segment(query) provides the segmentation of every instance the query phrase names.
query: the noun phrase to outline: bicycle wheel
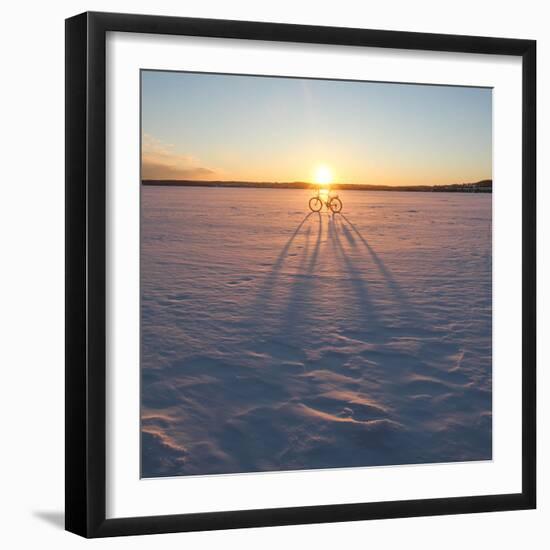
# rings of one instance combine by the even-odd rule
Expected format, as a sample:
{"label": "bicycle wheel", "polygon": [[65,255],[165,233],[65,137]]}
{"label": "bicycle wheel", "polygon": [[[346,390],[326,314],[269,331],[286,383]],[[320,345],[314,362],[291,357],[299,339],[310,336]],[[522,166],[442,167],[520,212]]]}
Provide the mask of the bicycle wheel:
{"label": "bicycle wheel", "polygon": [[309,207],[311,211],[315,212],[319,212],[322,208],[323,203],[319,197],[312,197],[309,201]]}
{"label": "bicycle wheel", "polygon": [[330,210],[334,213],[339,213],[342,209],[343,206],[341,200],[337,197],[333,197],[330,202],[329,205]]}

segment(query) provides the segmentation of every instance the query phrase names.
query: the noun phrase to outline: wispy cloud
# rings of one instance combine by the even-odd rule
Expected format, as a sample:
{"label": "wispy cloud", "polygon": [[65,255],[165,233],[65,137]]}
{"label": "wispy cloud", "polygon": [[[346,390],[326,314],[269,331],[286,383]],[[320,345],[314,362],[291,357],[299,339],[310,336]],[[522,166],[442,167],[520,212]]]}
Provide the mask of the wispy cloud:
{"label": "wispy cloud", "polygon": [[192,156],[180,153],[175,150],[174,145],[165,143],[149,134],[145,133],[142,136],[142,153],[141,157],[142,167],[142,179],[211,179],[216,175],[216,171],[206,167],[202,166],[198,160]]}

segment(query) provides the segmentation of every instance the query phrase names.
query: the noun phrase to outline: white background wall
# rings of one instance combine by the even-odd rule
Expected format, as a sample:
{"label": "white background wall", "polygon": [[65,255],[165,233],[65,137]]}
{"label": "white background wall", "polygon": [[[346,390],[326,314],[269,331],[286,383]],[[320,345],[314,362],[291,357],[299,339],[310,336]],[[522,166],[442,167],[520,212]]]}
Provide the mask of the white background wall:
{"label": "white background wall", "polygon": [[[517,3],[464,0],[454,3],[428,0],[375,2],[344,0],[335,2],[280,0],[268,3],[249,0],[126,1],[64,0],[56,2],[13,2],[3,5],[0,56],[0,175],[0,444],[0,543],[6,548],[79,548],[85,545],[109,548],[277,548],[398,547],[446,550],[470,548],[548,548],[550,536],[550,484],[546,466],[550,464],[548,429],[550,407],[544,395],[550,378],[543,368],[548,362],[550,350],[544,341],[550,307],[548,286],[541,285],[550,265],[549,252],[542,249],[550,230],[549,216],[544,216],[544,207],[549,205],[547,152],[550,147],[548,97],[550,93],[550,37],[547,26],[550,19],[543,1],[527,0]],[[275,528],[86,541],[62,530],[63,517],[64,267],[64,18],[86,10],[127,12],[374,28],[538,39],[539,233],[539,510],[532,511]]]}

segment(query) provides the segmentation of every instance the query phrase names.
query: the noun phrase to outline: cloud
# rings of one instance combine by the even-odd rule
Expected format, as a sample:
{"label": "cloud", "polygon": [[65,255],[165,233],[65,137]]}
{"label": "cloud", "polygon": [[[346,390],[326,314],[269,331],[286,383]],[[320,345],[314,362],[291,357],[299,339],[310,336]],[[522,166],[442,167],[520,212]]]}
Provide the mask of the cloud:
{"label": "cloud", "polygon": [[209,168],[201,166],[198,160],[189,155],[179,153],[174,150],[174,145],[165,143],[149,134],[145,133],[142,136],[142,153],[141,157],[142,167],[142,179],[211,179],[216,175],[215,171]]}

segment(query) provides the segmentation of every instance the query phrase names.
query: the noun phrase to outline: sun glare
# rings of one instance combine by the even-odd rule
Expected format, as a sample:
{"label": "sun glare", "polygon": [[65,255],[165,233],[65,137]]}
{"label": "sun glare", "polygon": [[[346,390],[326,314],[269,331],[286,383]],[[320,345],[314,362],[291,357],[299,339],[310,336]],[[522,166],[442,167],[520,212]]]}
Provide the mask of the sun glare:
{"label": "sun glare", "polygon": [[327,185],[333,182],[333,178],[332,173],[329,167],[325,165],[321,165],[316,168],[314,178],[316,183],[320,185]]}

